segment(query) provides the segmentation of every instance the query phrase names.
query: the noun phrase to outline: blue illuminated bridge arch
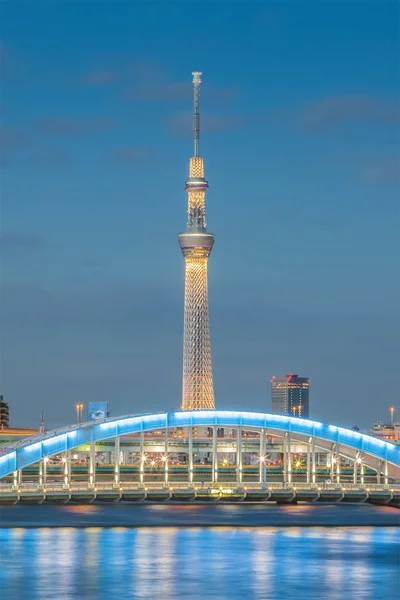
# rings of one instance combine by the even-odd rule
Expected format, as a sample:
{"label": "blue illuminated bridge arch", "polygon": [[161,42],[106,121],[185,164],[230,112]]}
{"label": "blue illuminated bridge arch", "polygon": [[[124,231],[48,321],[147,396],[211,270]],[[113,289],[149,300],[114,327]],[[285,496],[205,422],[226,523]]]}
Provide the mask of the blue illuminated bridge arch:
{"label": "blue illuminated bridge arch", "polygon": [[36,463],[44,459],[88,444],[126,435],[165,429],[189,427],[217,427],[234,428],[240,427],[253,430],[266,430],[270,433],[279,435],[290,433],[292,439],[308,442],[312,437],[319,448],[330,450],[336,445],[340,445],[340,453],[354,458],[361,452],[364,463],[378,469],[382,461],[400,468],[400,447],[388,442],[348,429],[301,418],[289,417],[267,413],[217,410],[218,411],[188,411],[127,416],[80,424],[48,432],[2,447],[0,459],[0,478]]}

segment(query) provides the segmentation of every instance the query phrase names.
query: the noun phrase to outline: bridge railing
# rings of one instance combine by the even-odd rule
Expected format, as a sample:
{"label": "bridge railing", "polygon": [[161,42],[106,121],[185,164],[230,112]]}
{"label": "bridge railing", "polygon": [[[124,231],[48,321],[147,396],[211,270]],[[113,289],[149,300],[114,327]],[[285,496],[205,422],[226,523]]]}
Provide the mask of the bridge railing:
{"label": "bridge railing", "polygon": [[[230,489],[259,490],[263,489],[272,491],[285,489],[294,491],[301,490],[329,491],[340,490],[348,492],[351,491],[368,491],[389,490],[400,491],[400,484],[394,484],[390,485],[374,484],[358,485],[350,484],[346,485],[326,484],[313,484],[299,483],[289,484],[281,482],[269,483],[262,486],[258,483],[251,483],[237,486],[235,482],[228,482],[218,483],[204,482],[204,484],[198,483],[193,484],[196,491],[204,491],[210,489]],[[23,493],[47,492],[78,491],[92,491],[99,492],[99,491],[160,490],[165,489],[165,485],[160,482],[146,482],[143,487],[137,482],[121,482],[118,488],[113,486],[113,482],[97,482],[93,488],[84,482],[72,482],[68,488],[61,482],[52,482],[40,487],[34,482],[23,482],[18,488],[18,492]],[[0,493],[8,493],[12,491],[16,491],[12,483],[0,482]],[[187,482],[177,482],[169,485],[169,489],[174,490],[187,490],[189,486]]]}

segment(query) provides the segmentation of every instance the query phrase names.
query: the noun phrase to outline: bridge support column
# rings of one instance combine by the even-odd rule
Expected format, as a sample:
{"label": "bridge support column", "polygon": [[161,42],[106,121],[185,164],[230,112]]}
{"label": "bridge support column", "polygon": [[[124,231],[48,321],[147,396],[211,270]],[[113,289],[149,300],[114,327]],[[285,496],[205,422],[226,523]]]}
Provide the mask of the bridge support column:
{"label": "bridge support column", "polygon": [[18,490],[20,487],[22,483],[22,471],[21,469],[13,472],[13,490]]}
{"label": "bridge support column", "polygon": [[189,470],[189,487],[192,487],[194,483],[194,477],[193,456],[193,428],[190,426],[188,429],[188,448],[189,454],[188,458]]}
{"label": "bridge support column", "polygon": [[218,431],[217,426],[213,426],[212,429],[213,438],[212,453],[212,481],[213,483],[217,483],[218,479],[218,444],[217,435]]}
{"label": "bridge support column", "polygon": [[43,461],[42,462],[42,484],[40,484],[44,487],[46,486],[47,478],[47,469],[48,457],[44,457]]}
{"label": "bridge support column", "polygon": [[292,467],[291,446],[291,436],[290,431],[287,435],[287,483],[290,484],[292,483]]}
{"label": "bridge support column", "polygon": [[316,464],[315,445],[315,439],[313,436],[312,441],[311,451],[312,465],[312,484],[316,484]]}
{"label": "bridge support column", "polygon": [[165,430],[164,455],[163,459],[164,465],[164,484],[167,488],[169,482],[168,463],[168,433],[169,431],[167,427]]}
{"label": "bridge support column", "polygon": [[310,462],[311,454],[310,456],[311,442],[311,438],[309,438],[309,440],[307,444],[307,460],[306,471],[307,469],[306,476],[306,483],[309,484],[310,482],[310,477],[311,473]]}
{"label": "bridge support column", "polygon": [[361,462],[360,467],[360,485],[363,486],[364,486],[365,481],[364,470],[365,472],[365,467],[363,462]]}
{"label": "bridge support column", "polygon": [[330,462],[331,460],[330,467],[330,477],[332,484],[334,479],[334,475],[335,463],[336,459],[334,451],[335,445],[334,446],[333,444],[332,449],[330,456]]}
{"label": "bridge support column", "polygon": [[115,439],[115,443],[114,450],[115,454],[114,467],[114,487],[119,487],[120,483],[120,438],[118,435]]}
{"label": "bridge support column", "polygon": [[43,487],[43,479],[44,463],[42,460],[39,464],[39,489],[42,489]]}
{"label": "bridge support column", "polygon": [[358,474],[358,456],[353,462],[353,484],[355,485],[357,484]]}
{"label": "bridge support column", "polygon": [[95,484],[96,469],[95,456],[95,443],[91,441],[90,445],[89,464],[89,488],[94,488]]}
{"label": "bridge support column", "polygon": [[288,475],[288,471],[287,450],[287,433],[285,433],[282,440],[283,444],[283,484],[287,483]]}
{"label": "bridge support column", "polygon": [[378,463],[378,468],[376,472],[377,480],[377,481],[378,486],[381,482],[382,463],[381,459]]}
{"label": "bridge support column", "polygon": [[266,448],[266,433],[264,429],[261,429],[260,434],[260,458],[259,473],[259,477],[260,484],[263,488],[266,483],[266,458],[265,454]]}
{"label": "bridge support column", "polygon": [[339,444],[337,444],[336,449],[336,484],[339,485],[340,485],[340,448]]}
{"label": "bridge support column", "polygon": [[384,485],[387,486],[388,486],[389,482],[388,471],[388,463],[385,459],[384,464]]}
{"label": "bridge support column", "polygon": [[63,466],[63,487],[65,488],[69,488],[71,483],[71,459],[70,452],[67,451],[62,458]]}
{"label": "bridge support column", "polygon": [[140,433],[140,466],[139,479],[139,483],[140,487],[143,487],[144,483],[144,470],[145,462],[146,458],[144,452],[144,434],[142,430]]}
{"label": "bridge support column", "polygon": [[236,453],[236,474],[237,484],[239,488],[242,483],[242,472],[243,468],[242,455],[242,426],[238,426],[236,434],[237,434]]}

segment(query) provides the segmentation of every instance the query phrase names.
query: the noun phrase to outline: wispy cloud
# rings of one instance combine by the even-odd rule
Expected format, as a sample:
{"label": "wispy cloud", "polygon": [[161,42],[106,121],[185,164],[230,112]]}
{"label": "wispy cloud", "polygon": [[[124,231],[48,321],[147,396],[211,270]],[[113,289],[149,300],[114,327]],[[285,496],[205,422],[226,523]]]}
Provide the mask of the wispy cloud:
{"label": "wispy cloud", "polygon": [[41,250],[45,245],[45,241],[43,237],[36,234],[11,231],[13,232],[5,232],[0,235],[0,245],[2,253],[9,255],[14,255],[26,252]]}
{"label": "wispy cloud", "polygon": [[114,84],[118,82],[119,78],[119,73],[115,70],[101,70],[103,71],[91,72],[86,74],[80,78],[79,83],[83,85],[90,86],[106,86]]}
{"label": "wispy cloud", "polygon": [[126,166],[138,164],[143,164],[148,163],[152,161],[154,157],[154,151],[151,150],[151,148],[144,146],[126,146],[115,150],[111,155],[111,159],[112,163],[118,165],[122,166]]}
{"label": "wispy cloud", "polygon": [[67,155],[65,151],[60,149],[54,148],[50,148],[42,151],[36,154],[33,158],[33,165],[40,167],[55,167],[63,165],[67,162]]}
{"label": "wispy cloud", "polygon": [[355,121],[367,121],[373,123],[379,123],[389,125],[400,125],[400,103],[396,101],[388,99],[364,95],[339,95],[325,98],[295,111],[292,117],[295,123],[305,131],[318,133],[332,129],[344,123]]}
{"label": "wispy cloud", "polygon": [[363,182],[373,185],[386,184],[400,184],[400,156],[398,157],[394,157],[383,159],[378,159],[366,161],[362,174]]}
{"label": "wispy cloud", "polygon": [[114,120],[109,118],[80,119],[67,117],[47,117],[39,120],[38,125],[39,130],[43,133],[67,137],[81,137],[103,132],[114,127]]}
{"label": "wispy cloud", "polygon": [[2,167],[7,166],[12,163],[16,155],[17,155],[29,148],[31,144],[31,139],[25,132],[19,129],[11,127],[0,127],[0,163]]}
{"label": "wispy cloud", "polygon": [[1,127],[0,130],[1,149],[8,151],[11,151],[24,149],[29,146],[30,142],[30,138],[23,130],[15,128],[9,127]]}

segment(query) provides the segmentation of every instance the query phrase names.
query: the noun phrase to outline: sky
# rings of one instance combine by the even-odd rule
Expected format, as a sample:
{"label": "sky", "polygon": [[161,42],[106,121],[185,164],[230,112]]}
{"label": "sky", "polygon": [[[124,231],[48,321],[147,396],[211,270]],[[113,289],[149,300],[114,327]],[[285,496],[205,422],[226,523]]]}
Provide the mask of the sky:
{"label": "sky", "polygon": [[1,324],[1,390],[10,406],[11,426],[37,427],[43,410],[47,428],[74,423],[77,402],[109,401],[111,415],[179,409],[181,400],[184,263],[176,237],[185,229],[187,200],[184,188],[191,150],[192,70],[202,71],[200,155],[204,157],[207,181],[207,223],[216,240],[209,264],[210,321],[216,406],[222,409],[271,410],[270,377],[293,373],[310,377],[310,415],[317,420],[368,429],[376,420],[388,420],[388,406],[395,405],[400,420],[399,372],[400,354],[399,204],[400,192],[399,3],[394,1],[192,1],[188,2],[69,1],[1,3]]}

